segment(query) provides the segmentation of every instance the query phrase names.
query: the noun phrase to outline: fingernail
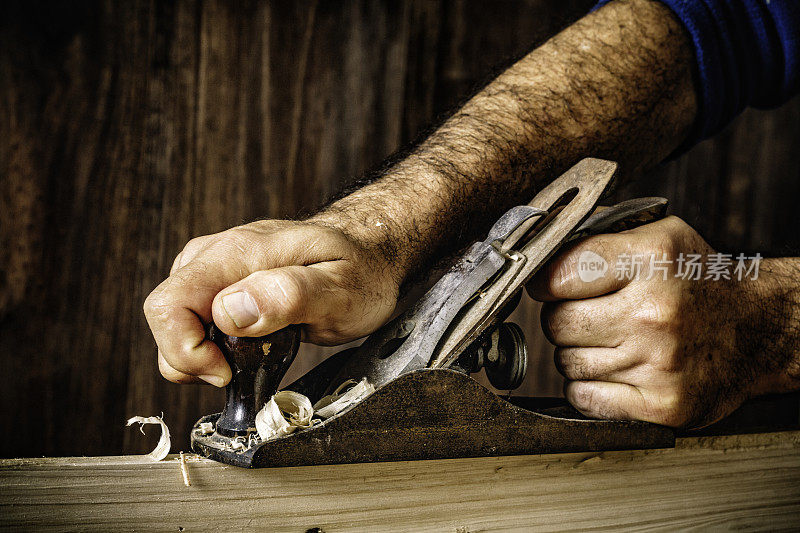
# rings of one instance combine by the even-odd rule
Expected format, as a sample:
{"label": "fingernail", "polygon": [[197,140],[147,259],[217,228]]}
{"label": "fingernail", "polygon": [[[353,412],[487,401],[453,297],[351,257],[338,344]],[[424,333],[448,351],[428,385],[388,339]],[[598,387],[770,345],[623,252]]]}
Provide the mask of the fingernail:
{"label": "fingernail", "polygon": [[219,388],[223,387],[225,384],[225,380],[221,376],[211,375],[202,375],[198,377],[206,382]]}
{"label": "fingernail", "polygon": [[222,296],[222,304],[226,312],[238,328],[244,328],[256,323],[259,317],[259,312],[255,302],[249,294],[243,291]]}

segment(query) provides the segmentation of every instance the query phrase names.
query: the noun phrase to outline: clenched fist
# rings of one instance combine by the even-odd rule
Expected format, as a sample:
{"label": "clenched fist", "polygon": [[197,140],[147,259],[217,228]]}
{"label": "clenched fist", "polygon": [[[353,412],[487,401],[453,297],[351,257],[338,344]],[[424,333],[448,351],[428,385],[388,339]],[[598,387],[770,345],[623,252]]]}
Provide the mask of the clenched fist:
{"label": "clenched fist", "polygon": [[[728,279],[713,266],[715,252],[690,226],[674,216],[619,234],[593,236],[571,245],[556,257],[529,283],[528,292],[543,302],[542,323],[547,338],[556,345],[555,364],[566,379],[565,394],[569,402],[586,415],[599,418],[644,420],[675,427],[703,427],[730,413],[747,398],[767,392],[779,392],[797,388],[798,368],[791,349],[780,344],[786,336],[786,318],[796,311],[782,308],[788,280],[797,285],[773,260],[762,261],[758,273],[752,261],[738,268],[735,256],[726,270]],[[690,272],[687,258],[702,258],[700,273]],[[579,260],[595,260],[582,272],[578,270]]]}
{"label": "clenched fist", "polygon": [[144,303],[145,314],[159,349],[158,360],[162,375],[173,382],[186,383],[202,380],[220,387],[231,379],[231,370],[217,347],[205,337],[205,325],[212,321],[227,334],[237,336],[262,336],[291,324],[302,324],[304,340],[320,344],[338,344],[366,335],[384,323],[395,308],[398,294],[399,277],[388,262],[379,260],[381,256],[334,227],[316,223],[266,220],[252,223],[189,241],[175,260],[168,278],[152,291]]}

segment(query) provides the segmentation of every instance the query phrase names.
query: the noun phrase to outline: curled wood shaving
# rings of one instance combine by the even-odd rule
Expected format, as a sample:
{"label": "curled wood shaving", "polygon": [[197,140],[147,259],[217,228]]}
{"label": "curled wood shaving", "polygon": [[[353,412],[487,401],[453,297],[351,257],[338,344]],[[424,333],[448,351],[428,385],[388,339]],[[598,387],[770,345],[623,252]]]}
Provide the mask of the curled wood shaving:
{"label": "curled wood shaving", "polygon": [[262,442],[267,440],[291,434],[299,428],[307,428],[321,421],[312,419],[314,416],[326,420],[368,396],[376,389],[364,378],[359,382],[349,380],[341,384],[333,393],[322,398],[312,407],[310,400],[305,395],[292,391],[281,391],[275,394],[257,414],[255,420],[256,429]]}
{"label": "curled wood shaving", "polygon": [[309,399],[304,395],[291,391],[280,391],[274,395],[258,413],[255,419],[256,428],[260,438],[264,441],[281,436],[287,435],[293,432],[298,428],[306,428],[312,425],[313,408]]}
{"label": "curled wood shaving", "polygon": [[126,427],[136,423],[140,423],[140,431],[144,434],[143,426],[146,424],[157,424],[161,426],[161,436],[154,450],[148,456],[156,461],[161,461],[168,455],[171,447],[171,442],[169,430],[162,417],[158,416],[145,417],[139,416],[133,416],[127,422]]}
{"label": "curled wood shaving", "polygon": [[374,386],[368,382],[364,377],[359,383],[352,379],[346,381],[339,386],[332,394],[322,397],[313,407],[315,411],[314,415],[324,419],[330,418],[356,402],[360,401],[375,391]]}

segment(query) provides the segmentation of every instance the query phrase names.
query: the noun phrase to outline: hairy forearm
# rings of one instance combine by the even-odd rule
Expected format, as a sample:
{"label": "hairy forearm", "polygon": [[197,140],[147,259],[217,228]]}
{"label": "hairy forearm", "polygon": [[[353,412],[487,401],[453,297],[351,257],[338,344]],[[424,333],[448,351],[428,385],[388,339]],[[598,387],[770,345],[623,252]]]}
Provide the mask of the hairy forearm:
{"label": "hairy forearm", "polygon": [[752,391],[753,395],[794,391],[800,389],[800,258],[775,258],[763,260],[761,264],[759,278],[754,284],[756,288],[752,295],[749,307],[753,310],[754,319],[738,331],[737,348],[750,354],[751,360],[755,361],[761,369],[760,375],[764,377],[757,380]]}
{"label": "hairy forearm", "polygon": [[618,0],[578,21],[520,60],[477,94],[406,157],[385,170],[378,179],[328,207],[313,219],[340,227],[384,256],[400,282],[429,265],[431,261],[456,249],[485,230],[499,214],[514,204],[526,203],[546,183],[584,156],[599,156],[619,161],[627,175],[661,161],[685,138],[696,114],[691,46],[680,25],[663,5],[650,0]]}

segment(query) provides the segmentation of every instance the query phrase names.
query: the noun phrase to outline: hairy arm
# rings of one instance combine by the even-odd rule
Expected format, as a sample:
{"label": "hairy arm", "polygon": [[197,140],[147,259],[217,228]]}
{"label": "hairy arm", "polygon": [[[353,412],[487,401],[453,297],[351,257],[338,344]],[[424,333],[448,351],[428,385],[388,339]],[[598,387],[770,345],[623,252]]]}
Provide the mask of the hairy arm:
{"label": "hairy arm", "polygon": [[741,325],[737,332],[735,349],[750,354],[750,360],[764,360],[765,372],[754,372],[755,377],[763,374],[763,379],[756,379],[751,395],[788,392],[800,389],[800,258],[771,258],[763,261],[761,267],[761,276],[750,302],[749,307],[755,311],[752,320]]}
{"label": "hairy arm", "polygon": [[405,158],[381,172],[374,181],[330,206],[312,220],[340,227],[360,241],[372,244],[393,266],[393,273],[402,281],[430,265],[432,261],[482,233],[506,208],[528,201],[542,186],[580,159],[590,155],[617,160],[628,175],[661,161],[682,142],[693,122],[697,108],[692,76],[694,58],[690,43],[681,26],[668,9],[652,0],[618,0],[583,18],[516,63],[477,94]]}
{"label": "hairy arm", "polygon": [[361,188],[303,222],[264,220],[191,240],[177,257],[169,275],[145,300],[144,311],[159,349],[159,365],[162,375],[175,382],[205,381],[221,386],[230,380],[230,369],[216,346],[205,338],[204,324],[214,321],[227,335],[261,336],[291,324],[303,324],[304,339],[321,344],[338,344],[371,333],[387,320],[395,308],[401,284],[427,269],[433,262],[478,236],[508,207],[526,202],[553,177],[587,155],[619,160],[627,174],[660,161],[682,142],[694,121],[697,107],[692,77],[694,62],[690,41],[670,11],[654,0],[617,0],[580,20],[520,60],[473,97],[428,138]]}

